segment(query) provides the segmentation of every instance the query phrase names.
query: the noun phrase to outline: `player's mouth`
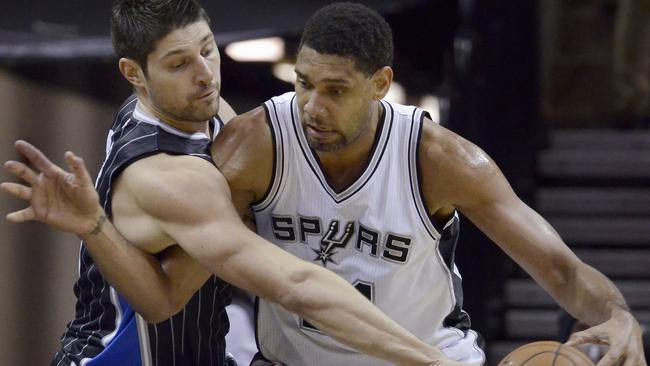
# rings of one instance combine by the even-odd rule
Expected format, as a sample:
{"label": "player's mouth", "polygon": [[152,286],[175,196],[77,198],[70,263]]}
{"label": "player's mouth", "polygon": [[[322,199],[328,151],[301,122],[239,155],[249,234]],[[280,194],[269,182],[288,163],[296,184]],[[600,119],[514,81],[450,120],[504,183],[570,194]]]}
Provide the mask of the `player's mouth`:
{"label": "player's mouth", "polygon": [[212,98],[216,96],[217,92],[216,89],[211,89],[195,98],[198,100],[207,100]]}
{"label": "player's mouth", "polygon": [[320,139],[325,139],[330,137],[336,135],[336,132],[332,130],[326,129],[321,128],[314,125],[307,124],[306,126],[306,130],[308,135],[313,138]]}

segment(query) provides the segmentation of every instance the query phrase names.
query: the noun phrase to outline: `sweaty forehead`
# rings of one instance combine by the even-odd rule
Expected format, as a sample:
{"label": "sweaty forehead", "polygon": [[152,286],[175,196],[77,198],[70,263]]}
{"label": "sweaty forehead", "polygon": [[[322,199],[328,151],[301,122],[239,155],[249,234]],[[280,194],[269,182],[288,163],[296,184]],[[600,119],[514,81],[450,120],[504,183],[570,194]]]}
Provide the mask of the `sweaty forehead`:
{"label": "sweaty forehead", "polygon": [[352,58],[334,55],[322,54],[306,46],[303,46],[297,56],[296,71],[299,75],[310,79],[339,80],[344,80],[353,81],[362,76],[362,73],[356,69],[354,60]]}

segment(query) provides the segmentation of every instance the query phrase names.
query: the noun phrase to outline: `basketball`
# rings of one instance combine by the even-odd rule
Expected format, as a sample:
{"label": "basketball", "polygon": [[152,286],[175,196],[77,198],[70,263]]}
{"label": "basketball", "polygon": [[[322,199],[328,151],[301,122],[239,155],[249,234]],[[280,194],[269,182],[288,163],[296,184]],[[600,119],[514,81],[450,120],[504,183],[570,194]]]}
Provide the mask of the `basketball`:
{"label": "basketball", "polygon": [[593,362],[583,353],[576,348],[570,347],[554,341],[539,341],[524,345],[510,352],[498,365],[501,366],[594,366]]}

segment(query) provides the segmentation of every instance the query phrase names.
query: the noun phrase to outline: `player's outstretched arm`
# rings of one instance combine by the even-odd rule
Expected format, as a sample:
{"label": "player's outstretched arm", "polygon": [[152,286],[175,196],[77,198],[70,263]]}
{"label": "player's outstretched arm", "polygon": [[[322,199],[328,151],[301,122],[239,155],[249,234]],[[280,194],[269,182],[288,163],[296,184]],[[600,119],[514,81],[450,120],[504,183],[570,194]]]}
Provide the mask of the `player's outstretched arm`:
{"label": "player's outstretched arm", "polygon": [[107,279],[148,322],[153,323],[165,320],[182,309],[192,295],[209,277],[209,273],[177,246],[171,246],[155,257],[132,245],[116,230],[101,207],[91,179],[82,159],[71,152],[65,153],[65,159],[72,172],[68,172],[52,163],[39,149],[24,141],[16,141],[15,148],[34,168],[17,161],[5,162],[5,168],[24,182],[20,183],[3,182],[0,186],[3,191],[29,203],[27,208],[7,214],[8,221],[19,223],[33,220],[42,222],[60,230],[78,235],[84,242],[95,262]]}
{"label": "player's outstretched arm", "polygon": [[[146,181],[129,189],[150,188],[137,196],[141,201],[154,202],[153,206],[146,206],[164,233],[177,242],[193,256],[199,258],[204,266],[224,279],[300,314],[340,341],[366,353],[403,365],[439,365],[458,366],[463,364],[447,360],[437,349],[422,342],[385,316],[345,281],[331,272],[300,260],[258,237],[244,226],[228,199],[228,188],[216,169],[200,159],[188,157],[177,157],[187,170],[154,182],[171,183],[152,187]],[[24,165],[10,163],[8,169],[30,184],[3,184],[2,189],[31,203],[29,208],[9,215],[14,222],[37,220],[84,237],[101,249],[92,254],[96,261],[102,257],[108,258],[102,271],[111,284],[127,298],[147,298],[132,290],[140,281],[142,273],[158,273],[160,277],[165,277],[165,273],[150,268],[160,268],[160,263],[129,244],[109,221],[96,219],[104,216],[93,190],[82,163],[72,166],[73,176],[54,165],[34,147],[20,142],[18,149],[38,168],[37,172]],[[117,277],[108,277],[111,272],[118,273]],[[172,164],[176,168],[179,161],[175,159]],[[141,270],[132,273],[134,267]]]}
{"label": "player's outstretched arm", "polygon": [[150,174],[131,180],[126,171],[123,178],[134,198],[143,211],[156,220],[156,225],[209,270],[228,282],[275,303],[307,319],[327,334],[363,352],[403,365],[427,365],[433,360],[440,360],[442,365],[460,365],[445,359],[439,350],[423,343],[384,315],[347,282],[332,272],[301,260],[275,246],[253,233],[243,224],[230,200],[229,188],[223,176],[207,162],[196,158],[181,156],[165,163],[178,168],[169,170],[159,166],[155,169],[160,173],[155,178]]}
{"label": "player's outstretched arm", "polygon": [[[571,344],[589,342],[610,344],[610,350],[598,366],[613,365],[624,359],[624,366],[645,366],[639,324],[630,313],[621,294],[612,282],[601,273],[584,263],[569,249],[549,223],[518,198],[494,162],[476,146],[452,133],[430,125],[425,130],[425,139],[421,153],[427,163],[436,168],[422,171],[428,186],[436,187],[438,191],[425,193],[430,202],[438,202],[443,207],[456,207],[536,280],[558,303],[575,317],[594,327],[578,334],[572,339]],[[430,207],[435,212],[439,207]],[[443,171],[444,175],[433,173]]]}

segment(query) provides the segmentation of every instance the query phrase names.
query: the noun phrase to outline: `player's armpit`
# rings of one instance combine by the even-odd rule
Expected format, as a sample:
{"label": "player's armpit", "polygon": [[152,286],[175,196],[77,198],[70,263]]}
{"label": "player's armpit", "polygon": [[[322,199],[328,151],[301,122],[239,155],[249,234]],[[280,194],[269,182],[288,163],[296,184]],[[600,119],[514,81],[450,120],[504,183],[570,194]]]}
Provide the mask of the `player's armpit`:
{"label": "player's armpit", "polygon": [[170,317],[182,310],[187,303],[211,275],[203,266],[191,257],[178,245],[173,245],[156,255],[166,279],[167,279],[167,285],[165,294],[166,306],[166,313],[161,315],[166,319]]}

